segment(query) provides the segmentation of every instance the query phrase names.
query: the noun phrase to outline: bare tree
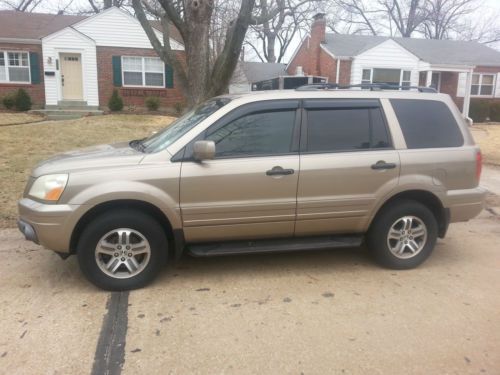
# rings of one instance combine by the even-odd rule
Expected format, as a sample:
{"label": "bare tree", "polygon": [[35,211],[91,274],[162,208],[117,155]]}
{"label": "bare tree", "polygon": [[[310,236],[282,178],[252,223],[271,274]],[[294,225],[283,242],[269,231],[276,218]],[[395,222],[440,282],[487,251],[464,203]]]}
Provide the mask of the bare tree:
{"label": "bare tree", "polygon": [[[261,19],[252,15],[255,0],[242,0],[236,18],[231,21],[226,33],[222,50],[211,64],[210,58],[211,54],[210,31],[214,6],[214,0],[158,0],[160,7],[154,8],[151,4],[140,0],[132,0],[132,6],[155,51],[164,62],[172,66],[177,83],[184,93],[189,105],[194,105],[208,98],[225,92],[237,63],[244,39],[248,28],[251,23],[260,23]],[[183,39],[185,48],[185,64],[181,56],[172,50],[170,43],[170,22],[176,27]],[[157,37],[146,15],[146,11],[156,9],[161,19],[163,38],[162,43]]]}
{"label": "bare tree", "polygon": [[367,34],[376,35],[380,34],[382,29],[380,25],[382,16],[384,15],[384,11],[377,2],[377,6],[373,6],[373,1],[370,3],[364,0],[333,0],[328,11],[328,26],[330,30],[336,33],[355,34]]}
{"label": "bare tree", "polygon": [[426,0],[425,6],[427,11],[426,19],[423,25],[423,32],[426,38],[433,39],[445,39],[457,34],[470,32],[471,25],[467,26],[466,17],[477,11],[479,6],[478,0]]}
{"label": "bare tree", "polygon": [[381,0],[380,3],[384,7],[391,22],[394,24],[397,31],[402,37],[411,37],[412,34],[419,26],[425,22],[428,13],[424,6],[424,0]]}
{"label": "bare tree", "polygon": [[296,36],[307,30],[309,26],[310,19],[313,14],[318,12],[318,6],[324,1],[320,0],[259,0],[255,6],[255,13],[259,15],[266,20],[261,24],[251,26],[251,32],[247,37],[245,43],[257,56],[262,62],[281,62],[288,48]]}
{"label": "bare tree", "polygon": [[32,12],[41,4],[43,0],[3,0],[0,3],[2,6],[3,4],[2,8],[5,8],[23,12]]}

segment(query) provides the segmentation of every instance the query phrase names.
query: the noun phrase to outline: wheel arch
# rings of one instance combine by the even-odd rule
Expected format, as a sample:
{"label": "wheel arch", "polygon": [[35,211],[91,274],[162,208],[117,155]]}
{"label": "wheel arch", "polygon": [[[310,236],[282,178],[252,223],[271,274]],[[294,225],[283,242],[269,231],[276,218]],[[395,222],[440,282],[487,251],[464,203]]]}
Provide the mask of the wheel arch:
{"label": "wheel arch", "polygon": [[434,215],[438,224],[438,236],[443,239],[446,234],[450,219],[450,214],[449,209],[445,208],[440,198],[435,194],[427,190],[417,189],[413,189],[411,190],[401,191],[387,198],[376,211],[369,223],[369,228],[374,223],[378,215],[382,212],[384,208],[392,204],[398,200],[412,200],[420,203],[427,207]]}
{"label": "wheel arch", "polygon": [[93,219],[102,214],[109,211],[119,209],[136,210],[151,215],[154,219],[158,221],[164,230],[169,245],[169,249],[173,249],[175,251],[169,251],[169,255],[178,258],[181,254],[184,247],[184,238],[182,229],[174,229],[166,214],[160,209],[152,203],[140,200],[128,199],[119,199],[100,203],[94,206],[90,209],[79,219],[72,232],[70,243],[70,253],[75,254],[79,239],[85,228]]}

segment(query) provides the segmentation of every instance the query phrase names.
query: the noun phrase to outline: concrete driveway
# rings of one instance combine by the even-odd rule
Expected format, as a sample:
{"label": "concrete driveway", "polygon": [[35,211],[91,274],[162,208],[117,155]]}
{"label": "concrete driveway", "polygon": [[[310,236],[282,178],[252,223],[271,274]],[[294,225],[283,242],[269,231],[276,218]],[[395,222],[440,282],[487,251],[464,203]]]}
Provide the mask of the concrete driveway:
{"label": "concrete driveway", "polygon": [[[127,293],[109,293],[98,290],[84,280],[73,257],[65,261],[53,254],[23,240],[16,229],[0,230],[0,374],[99,374],[103,373],[152,374],[500,374],[500,215],[490,209],[471,222],[452,225],[446,239],[440,240],[432,257],[418,269],[407,271],[392,271],[379,268],[371,262],[363,248],[320,252],[204,259],[184,258],[178,265],[169,267],[155,283],[146,289]],[[487,167],[484,180],[494,181]]]}

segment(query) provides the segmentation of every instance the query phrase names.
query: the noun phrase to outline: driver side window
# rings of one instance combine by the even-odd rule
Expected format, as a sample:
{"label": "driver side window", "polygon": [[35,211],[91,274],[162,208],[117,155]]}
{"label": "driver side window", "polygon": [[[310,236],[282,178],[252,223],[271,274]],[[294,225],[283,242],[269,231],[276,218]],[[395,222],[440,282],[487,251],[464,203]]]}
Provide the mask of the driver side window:
{"label": "driver side window", "polygon": [[221,126],[217,126],[216,129],[208,129],[205,139],[214,141],[216,146],[216,158],[245,157],[258,156],[277,155],[290,153],[292,145],[295,121],[295,109],[286,109],[284,110],[275,110],[261,111],[247,114]]}

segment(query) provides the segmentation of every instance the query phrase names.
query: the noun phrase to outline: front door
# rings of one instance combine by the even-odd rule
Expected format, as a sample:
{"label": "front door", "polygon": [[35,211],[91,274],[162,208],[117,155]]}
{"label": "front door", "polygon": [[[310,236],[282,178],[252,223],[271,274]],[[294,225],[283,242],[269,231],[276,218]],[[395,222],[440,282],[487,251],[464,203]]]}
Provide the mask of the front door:
{"label": "front door", "polygon": [[400,166],[398,151],[393,149],[391,139],[378,100],[305,100],[306,119],[301,138],[300,171],[297,198],[297,218],[295,236],[317,235],[328,233],[358,233],[364,231],[371,213],[378,199],[397,186]]}
{"label": "front door", "polygon": [[198,139],[213,140],[216,145],[216,159],[199,162],[187,160],[183,162],[181,171],[180,200],[184,232],[187,241],[196,242],[293,236],[296,211],[296,197],[299,169],[298,140],[298,129],[300,118],[298,110],[298,101],[277,101],[273,103],[256,103],[238,109],[210,127]]}
{"label": "front door", "polygon": [[83,96],[82,71],[81,54],[75,54],[63,53],[60,54],[61,68],[61,80],[63,100],[82,100]]}

